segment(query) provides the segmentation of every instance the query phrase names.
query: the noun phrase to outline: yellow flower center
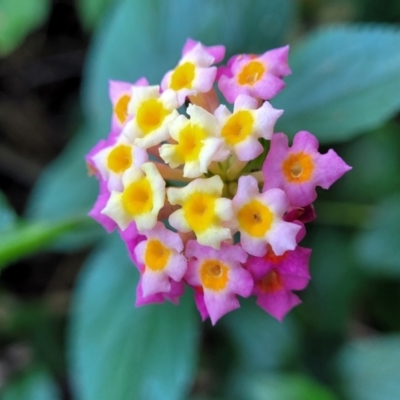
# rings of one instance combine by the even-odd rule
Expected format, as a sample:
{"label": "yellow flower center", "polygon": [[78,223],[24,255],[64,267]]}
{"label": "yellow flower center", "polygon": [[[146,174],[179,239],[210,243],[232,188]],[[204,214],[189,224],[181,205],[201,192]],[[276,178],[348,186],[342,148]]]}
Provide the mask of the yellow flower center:
{"label": "yellow flower center", "polygon": [[217,200],[217,196],[199,192],[195,192],[189,196],[188,200],[184,203],[183,207],[184,215],[190,227],[195,233],[199,233],[203,232],[209,228],[216,223],[215,206],[215,201]]}
{"label": "yellow flower center", "polygon": [[169,113],[164,107],[162,103],[156,99],[147,99],[140,105],[136,114],[136,119],[139,129],[146,135],[159,128],[162,124],[165,118]]}
{"label": "yellow flower center", "polygon": [[223,263],[219,260],[215,259],[208,259],[201,264],[200,269],[200,277],[204,288],[209,289],[216,291],[223,290],[227,285],[229,277],[229,268]]}
{"label": "yellow flower center", "polygon": [[168,262],[169,258],[172,252],[158,240],[152,239],[147,242],[144,258],[145,263],[146,267],[154,271],[159,271],[163,270],[166,266]]}
{"label": "yellow flower center", "polygon": [[291,183],[303,183],[309,181],[312,177],[314,169],[314,163],[310,155],[303,152],[299,152],[290,154],[282,163],[282,167],[285,178]]}
{"label": "yellow flower center", "polygon": [[238,76],[238,81],[240,85],[248,85],[252,86],[261,79],[266,71],[266,66],[262,63],[258,61],[252,61],[246,64]]}
{"label": "yellow flower center", "polygon": [[114,108],[114,111],[117,117],[117,118],[121,125],[125,122],[128,116],[127,111],[129,102],[130,102],[131,97],[128,95],[122,95],[118,100]]}
{"label": "yellow flower center", "polygon": [[273,215],[269,208],[256,199],[252,200],[241,208],[238,213],[238,221],[241,229],[247,233],[251,236],[259,237],[263,237],[270,228],[273,220]]}
{"label": "yellow flower center", "polygon": [[206,132],[200,126],[196,125],[189,124],[180,132],[179,137],[179,142],[176,149],[177,155],[179,159],[179,163],[183,163],[197,160],[199,156],[201,150],[203,146],[203,141],[207,136]]}
{"label": "yellow flower center", "polygon": [[229,145],[235,145],[246,139],[252,132],[253,128],[254,119],[250,111],[241,110],[231,115],[223,127],[221,132],[222,136]]}
{"label": "yellow flower center", "polygon": [[129,185],[122,194],[122,203],[123,207],[128,214],[134,217],[151,211],[153,207],[153,195],[151,186],[149,180],[144,177]]}
{"label": "yellow flower center", "polygon": [[195,65],[189,62],[186,62],[176,67],[171,76],[170,88],[176,91],[186,88],[187,89],[192,89],[192,83],[194,79],[195,75]]}
{"label": "yellow flower center", "polygon": [[119,145],[112,149],[108,156],[107,161],[108,169],[116,173],[122,173],[132,165],[132,150],[130,146],[126,145]]}

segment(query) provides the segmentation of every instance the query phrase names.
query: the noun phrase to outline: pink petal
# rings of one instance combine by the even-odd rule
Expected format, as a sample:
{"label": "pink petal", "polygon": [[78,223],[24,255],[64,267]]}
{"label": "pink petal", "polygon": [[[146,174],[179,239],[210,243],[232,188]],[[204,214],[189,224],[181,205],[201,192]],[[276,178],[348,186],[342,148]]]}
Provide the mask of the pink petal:
{"label": "pink petal", "polygon": [[[206,52],[210,55],[214,57],[214,63],[218,63],[223,60],[223,59],[225,55],[225,47],[222,45],[206,46],[202,44],[202,46]],[[189,37],[186,41],[182,50],[182,56],[183,56],[195,47],[199,42],[194,40],[190,38]]]}
{"label": "pink petal", "polygon": [[108,191],[106,182],[100,180],[100,192],[95,203],[93,207],[89,212],[88,215],[97,222],[104,227],[105,230],[109,233],[116,229],[117,225],[112,219],[105,215],[100,213],[105,207],[108,201],[110,196],[110,192]]}
{"label": "pink petal", "polygon": [[272,294],[258,295],[256,303],[279,321],[282,322],[284,317],[292,308],[301,303],[301,300],[296,295],[291,292],[281,291]]}
{"label": "pink petal", "polygon": [[204,293],[199,291],[195,289],[195,293],[194,296],[196,305],[199,312],[203,321],[205,321],[209,316],[204,300]]}
{"label": "pink petal", "polygon": [[218,320],[224,315],[229,312],[235,309],[241,307],[239,302],[234,295],[217,293],[205,289],[204,294],[204,301],[212,323],[214,326]]}

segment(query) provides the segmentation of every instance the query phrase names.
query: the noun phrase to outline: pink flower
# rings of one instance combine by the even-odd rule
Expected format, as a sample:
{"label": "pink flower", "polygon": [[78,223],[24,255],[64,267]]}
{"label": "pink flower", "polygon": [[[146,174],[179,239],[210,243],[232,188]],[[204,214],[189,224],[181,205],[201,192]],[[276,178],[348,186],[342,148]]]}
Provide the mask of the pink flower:
{"label": "pink flower", "polygon": [[281,322],[287,313],[302,301],[291,290],[301,290],[306,287],[310,279],[308,268],[309,259],[312,250],[298,246],[295,250],[286,252],[280,256],[276,256],[270,247],[265,257],[250,257],[245,266],[251,274],[254,279],[254,286],[252,294],[257,295],[257,304]]}
{"label": "pink flower", "polygon": [[282,77],[290,74],[291,70],[288,66],[287,62],[289,46],[279,48],[271,50],[259,56],[245,54],[232,57],[228,63],[228,67],[221,70],[221,74],[218,84],[219,88],[224,95],[228,102],[233,103],[239,94],[246,94],[255,98],[265,100],[269,100],[285,87]]}
{"label": "pink flower", "polygon": [[186,272],[187,266],[187,262],[185,258],[181,253],[183,249],[183,242],[178,234],[166,228],[162,222],[158,222],[153,229],[141,232],[147,239],[140,242],[135,249],[135,255],[139,264],[144,266],[141,279],[142,292],[144,297],[158,293],[168,293],[171,289],[171,283],[170,278],[177,282],[181,281]]}
{"label": "pink flower", "polygon": [[210,317],[213,325],[225,314],[234,309],[238,308],[240,305],[236,297],[236,293],[243,297],[249,297],[253,286],[253,281],[250,274],[241,265],[247,260],[247,253],[238,245],[229,245],[224,242],[219,250],[206,246],[202,246],[197,242],[192,240],[187,243],[186,250],[186,256],[188,259],[188,269],[184,279],[192,286],[197,287],[202,287],[205,310],[200,297],[202,292],[196,291],[196,303],[203,318],[206,316],[205,309]]}
{"label": "pink flower", "polygon": [[267,251],[267,243],[271,246],[275,253],[280,255],[289,250],[293,250],[296,246],[296,236],[301,227],[296,224],[284,221],[283,217],[289,206],[286,194],[281,189],[271,189],[259,194],[258,184],[255,178],[251,176],[243,176],[239,178],[238,191],[232,201],[236,224],[235,224],[241,235],[240,240],[242,246],[250,255],[259,256],[263,256]]}
{"label": "pink flower", "polygon": [[279,188],[285,191],[292,207],[303,207],[308,205],[316,199],[317,195],[315,188],[318,186],[327,189],[338,179],[345,173],[351,169],[332,149],[325,154],[318,153],[318,140],[310,133],[306,131],[300,131],[295,135],[292,147],[288,148],[288,138],[282,133],[274,134],[271,140],[271,144],[270,149],[263,166],[264,184],[263,190],[274,188]]}
{"label": "pink flower", "polygon": [[[146,244],[140,244],[146,241],[149,242],[147,237],[139,233],[134,222],[132,222],[129,227],[120,233],[121,239],[125,241],[131,259],[139,271],[140,277],[136,290],[136,307],[154,303],[163,303],[167,300],[174,304],[179,304],[179,298],[183,295],[185,288],[183,280],[177,282],[168,277],[164,277],[167,281],[167,291],[144,295],[143,284],[148,286],[148,282],[145,281],[149,277],[144,277],[147,268],[143,262],[143,252],[139,249],[135,251],[139,244],[144,247]],[[157,227],[158,233],[150,234],[153,238],[159,235],[157,234],[164,231],[161,227]],[[178,246],[180,249],[179,239],[173,239],[172,241],[178,242]],[[186,260],[184,260],[185,265],[184,272],[186,271]],[[172,267],[176,269],[176,265]]]}

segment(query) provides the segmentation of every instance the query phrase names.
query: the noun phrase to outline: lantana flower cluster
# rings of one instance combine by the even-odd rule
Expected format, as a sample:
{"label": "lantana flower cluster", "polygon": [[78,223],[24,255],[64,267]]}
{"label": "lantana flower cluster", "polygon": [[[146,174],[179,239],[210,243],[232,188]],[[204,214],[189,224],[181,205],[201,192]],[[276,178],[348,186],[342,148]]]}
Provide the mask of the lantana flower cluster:
{"label": "lantana flower cluster", "polygon": [[[109,232],[117,229],[140,273],[136,299],[136,306],[167,301],[177,304],[187,285],[193,290],[195,302],[203,320],[209,317],[213,325],[225,314],[239,307],[238,297],[255,296],[257,304],[280,321],[290,309],[301,302],[293,291],[304,290],[310,279],[309,266],[311,250],[298,245],[306,233],[305,224],[315,218],[313,203],[317,197],[316,186],[327,189],[350,168],[333,150],[319,154],[317,138],[305,130],[296,133],[291,148],[284,133],[274,133],[275,123],[284,111],[273,108],[269,101],[286,86],[282,78],[291,73],[288,63],[288,46],[270,50],[261,55],[242,54],[232,57],[225,66],[217,66],[225,57],[225,48],[220,45],[209,47],[188,38],[183,48],[182,56],[175,68],[165,74],[160,85],[151,86],[144,77],[134,83],[110,81],[109,92],[113,110],[110,134],[90,151],[86,158],[89,169],[98,178],[100,193],[90,215]],[[217,87],[230,105],[218,104]]]}

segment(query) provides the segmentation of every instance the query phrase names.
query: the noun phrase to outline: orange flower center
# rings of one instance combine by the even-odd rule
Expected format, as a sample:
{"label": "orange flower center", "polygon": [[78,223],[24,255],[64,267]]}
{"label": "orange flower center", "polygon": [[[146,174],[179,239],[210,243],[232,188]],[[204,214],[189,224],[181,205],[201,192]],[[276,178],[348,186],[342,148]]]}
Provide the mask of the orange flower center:
{"label": "orange flower center", "polygon": [[144,258],[146,267],[154,271],[160,271],[164,269],[168,263],[171,253],[172,252],[157,239],[150,239],[147,244]]}
{"label": "orange flower center", "polygon": [[296,153],[292,153],[284,160],[282,164],[282,168],[284,175],[288,182],[293,183],[303,183],[308,181],[312,178],[313,172],[315,168],[314,163],[310,155],[303,152]]}
{"label": "orange flower center", "polygon": [[273,293],[282,289],[283,287],[283,281],[281,275],[277,272],[273,270],[272,270],[262,279],[260,281],[256,282],[256,285],[261,292],[265,294],[266,293]]}
{"label": "orange flower center", "polygon": [[215,259],[208,259],[201,264],[200,271],[200,275],[202,283],[205,289],[210,289],[216,291],[223,290],[226,286],[228,282],[229,276],[229,268],[223,263],[219,260]]}

